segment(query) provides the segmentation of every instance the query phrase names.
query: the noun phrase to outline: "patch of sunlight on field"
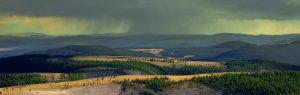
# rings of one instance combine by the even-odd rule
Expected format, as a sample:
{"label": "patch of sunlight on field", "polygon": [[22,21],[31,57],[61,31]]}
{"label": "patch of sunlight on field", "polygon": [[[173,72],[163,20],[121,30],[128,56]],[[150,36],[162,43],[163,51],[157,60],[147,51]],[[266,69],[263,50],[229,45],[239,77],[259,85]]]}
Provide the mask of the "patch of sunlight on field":
{"label": "patch of sunlight on field", "polygon": [[75,81],[65,82],[54,83],[36,84],[32,85],[16,86],[12,87],[0,88],[0,90],[1,94],[5,95],[10,94],[19,93],[23,91],[24,91],[46,90],[65,89],[66,89],[74,87],[85,86],[102,85],[104,84],[116,82],[126,80],[146,79],[149,79],[157,77],[167,77],[171,80],[176,81],[188,79],[190,79],[194,77],[198,77],[215,76],[220,76],[226,74],[239,74],[239,72],[224,72],[222,73],[212,73],[206,74],[188,75],[181,75],[183,76],[177,75],[130,75],[114,76],[88,79]]}

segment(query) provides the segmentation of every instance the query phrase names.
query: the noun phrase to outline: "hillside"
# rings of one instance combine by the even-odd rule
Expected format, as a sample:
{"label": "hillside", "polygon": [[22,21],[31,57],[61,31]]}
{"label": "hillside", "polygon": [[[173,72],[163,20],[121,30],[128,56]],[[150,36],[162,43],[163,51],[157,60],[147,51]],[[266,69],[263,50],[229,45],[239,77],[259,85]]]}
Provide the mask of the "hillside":
{"label": "hillside", "polygon": [[269,45],[280,44],[286,44],[291,43],[296,41],[300,41],[300,37],[296,37],[294,38],[286,39],[273,42],[274,43],[269,43]]}
{"label": "hillside", "polygon": [[270,44],[279,44],[275,42],[293,39],[298,37],[299,39],[300,35],[299,34],[277,35],[250,35],[242,34],[220,33],[222,34],[206,35],[174,35],[152,34],[142,34],[128,35],[130,34],[124,35],[95,35],[73,36],[61,36],[57,37],[42,35],[13,36],[0,36],[0,48],[15,48],[20,51],[16,52],[1,52],[0,56],[2,55],[8,56],[17,55],[21,54],[18,52],[24,53],[24,52],[40,50],[45,50],[51,48],[57,48],[66,46],[71,45],[102,45],[114,48],[129,48],[134,47],[149,48],[184,48],[203,47],[214,46],[224,42],[233,41],[240,41],[259,45]]}
{"label": "hillside", "polygon": [[232,41],[221,43],[217,45],[208,47],[186,48],[181,48],[165,49],[162,53],[163,56],[169,57],[184,58],[190,60],[199,60],[216,61],[220,61],[225,62],[223,61],[240,60],[250,60],[254,59],[263,60],[268,60],[272,61],[299,65],[300,59],[300,40],[296,39],[292,39],[294,40],[287,44],[260,45],[257,45],[250,43],[239,41]]}
{"label": "hillside", "polygon": [[[52,95],[94,95],[102,95],[103,93],[111,95],[146,95],[172,95],[176,94],[183,95],[212,95],[212,94],[203,94],[213,90],[214,95],[218,93],[218,94],[233,95],[237,94],[258,95],[262,94],[265,95],[272,95],[276,94],[285,95],[298,95],[300,92],[299,88],[300,76],[300,72],[280,72],[246,72],[226,73],[228,72],[220,73],[201,74],[195,75],[177,76],[163,75],[134,75],[114,76],[97,78],[75,81],[62,82],[31,85],[19,86],[3,88],[0,88],[0,94],[12,94],[17,95],[21,94],[30,95],[40,95],[41,93],[45,94],[46,93]],[[204,89],[208,87],[210,89]],[[205,91],[204,93],[201,91]],[[125,94],[121,94],[121,92]]]}
{"label": "hillside", "polygon": [[255,44],[245,42],[239,41],[229,41],[227,42],[221,43],[213,47],[222,48],[237,48],[246,47],[255,46]]}
{"label": "hillside", "polygon": [[177,81],[188,79],[190,79],[194,77],[198,77],[217,76],[221,76],[227,74],[240,74],[238,73],[231,73],[226,72],[222,73],[218,73],[204,74],[191,75],[179,76],[175,76],[157,75],[127,75],[112,77],[114,76],[99,78],[87,79],[83,80],[68,82],[51,83],[41,84],[31,85],[23,86],[9,87],[7,91],[6,88],[0,88],[0,92],[2,92],[2,94],[8,94],[19,93],[23,91],[28,91],[41,89],[45,90],[46,89],[52,90],[50,89],[65,89],[73,87],[88,86],[97,85],[101,85],[118,81],[130,80],[143,79],[147,79],[163,77],[168,77],[170,80]]}
{"label": "hillside", "polygon": [[28,53],[29,54],[40,54],[45,55],[58,56],[75,55],[104,55],[121,56],[152,56],[152,54],[143,52],[138,52],[129,50],[121,49],[115,49],[99,45],[69,45],[69,46],[58,48],[51,49],[43,51],[36,51]]}
{"label": "hillside", "polygon": [[218,56],[209,59],[212,60],[226,61],[231,60],[243,60],[254,59],[269,60],[286,63],[295,64],[300,65],[299,63],[300,61],[300,44],[298,41],[294,41],[289,44],[273,45],[257,46],[256,46],[240,48],[235,50],[229,51]]}
{"label": "hillside", "polygon": [[183,48],[169,49],[165,49],[162,53],[163,56],[171,57],[184,58],[194,60],[204,59],[214,57],[226,52],[237,49],[243,47],[248,47],[255,46],[255,44],[239,41],[230,41],[228,42],[220,43],[220,44],[213,46],[205,47],[187,48]]}

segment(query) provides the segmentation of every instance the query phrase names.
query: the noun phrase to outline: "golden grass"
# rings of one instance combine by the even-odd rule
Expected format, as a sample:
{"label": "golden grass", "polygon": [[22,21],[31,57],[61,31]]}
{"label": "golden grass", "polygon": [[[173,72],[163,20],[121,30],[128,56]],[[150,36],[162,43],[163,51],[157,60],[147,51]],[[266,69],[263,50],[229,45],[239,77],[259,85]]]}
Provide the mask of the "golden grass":
{"label": "golden grass", "polygon": [[220,76],[226,74],[240,74],[237,72],[225,72],[221,73],[212,73],[206,74],[188,75],[181,75],[183,76],[175,75],[126,75],[118,76],[112,77],[114,76],[109,77],[97,78],[88,79],[76,81],[66,82],[53,83],[39,84],[30,85],[18,86],[12,87],[0,88],[1,95],[13,94],[22,92],[23,91],[39,90],[44,89],[42,90],[53,89],[66,89],[71,87],[84,86],[88,86],[105,84],[114,82],[126,80],[145,79],[149,79],[157,77],[167,77],[171,80],[176,81],[188,79],[190,79],[194,77],[198,77],[215,76]]}
{"label": "golden grass", "polygon": [[129,50],[141,52],[145,52],[153,54],[158,55],[165,50],[163,49],[157,49],[151,48],[153,49],[147,49],[140,48],[136,49],[129,49]]}

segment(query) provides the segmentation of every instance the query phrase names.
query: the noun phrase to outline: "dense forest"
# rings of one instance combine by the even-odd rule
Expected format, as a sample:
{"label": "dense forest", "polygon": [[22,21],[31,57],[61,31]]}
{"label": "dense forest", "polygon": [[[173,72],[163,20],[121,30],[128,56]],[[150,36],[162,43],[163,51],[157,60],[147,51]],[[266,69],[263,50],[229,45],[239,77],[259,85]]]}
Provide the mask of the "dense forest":
{"label": "dense forest", "polygon": [[135,88],[138,87],[144,87],[148,89],[150,89],[157,92],[157,91],[161,91],[169,87],[171,87],[175,85],[179,85],[185,83],[195,83],[199,85],[202,85],[210,87],[215,89],[226,95],[240,94],[251,95],[282,95],[286,94],[293,95],[299,95],[300,93],[300,72],[251,72],[253,73],[231,74],[227,74],[223,76],[198,77],[195,77],[189,80],[185,80],[177,82],[171,81],[167,78],[156,78],[144,80],[134,80],[130,81],[126,80],[119,83],[121,83],[126,86]]}
{"label": "dense forest", "polygon": [[47,81],[47,79],[40,76],[41,75],[35,74],[0,74],[0,87],[18,86],[22,85],[35,84],[42,83],[46,83]]}
{"label": "dense forest", "polygon": [[173,86],[177,84],[179,84],[179,82],[171,81],[166,77],[161,77],[163,78],[153,78],[145,80],[134,80],[130,81],[126,80],[119,82],[120,83],[125,87],[140,87],[152,90],[156,92],[159,91],[161,91],[166,88]]}
{"label": "dense forest", "polygon": [[197,74],[212,73],[221,72],[225,72],[229,71],[228,69],[222,66],[190,66],[184,65],[186,66],[178,67],[163,67],[166,73],[164,74],[171,75],[188,75]]}
{"label": "dense forest", "polygon": [[60,59],[54,60],[56,61],[46,60],[51,58],[51,56],[43,56],[33,55],[31,56],[20,56],[18,57],[1,60],[0,61],[0,72],[3,73],[13,73],[28,72],[26,73],[35,72],[42,72],[63,73],[70,73],[77,72],[82,69],[86,68],[95,67],[112,67],[124,69],[134,69],[143,71],[147,73],[148,74],[152,74],[163,73],[159,66],[154,65],[146,62],[132,61],[113,61],[109,62],[99,61],[73,61],[61,58],[65,58],[60,56],[61,60]]}
{"label": "dense forest", "polygon": [[259,72],[255,73],[247,73],[235,75],[229,74],[222,76],[214,76],[202,78],[194,78],[190,80],[190,81],[201,84],[208,85],[221,91],[225,93],[226,94],[230,94],[241,93],[249,95],[276,95],[284,94],[295,95],[299,95],[300,93],[300,72]]}
{"label": "dense forest", "polygon": [[72,81],[84,79],[83,75],[80,73],[64,73],[66,74],[62,74],[61,73],[60,78],[58,81],[54,81],[57,82],[70,81]]}
{"label": "dense forest", "polygon": [[225,66],[232,71],[251,71],[268,70],[289,70],[298,71],[300,70],[300,66],[288,64],[281,63],[272,61],[260,60],[237,60],[235,61],[231,61],[225,62]]}
{"label": "dense forest", "polygon": [[45,77],[38,74],[34,74],[26,73],[28,74],[22,73],[17,73],[13,74],[0,74],[0,87],[4,87],[17,86],[24,85],[35,84],[51,82],[55,82],[72,81],[84,79],[81,73],[69,73],[61,74],[59,79],[55,81],[51,81],[49,80]]}

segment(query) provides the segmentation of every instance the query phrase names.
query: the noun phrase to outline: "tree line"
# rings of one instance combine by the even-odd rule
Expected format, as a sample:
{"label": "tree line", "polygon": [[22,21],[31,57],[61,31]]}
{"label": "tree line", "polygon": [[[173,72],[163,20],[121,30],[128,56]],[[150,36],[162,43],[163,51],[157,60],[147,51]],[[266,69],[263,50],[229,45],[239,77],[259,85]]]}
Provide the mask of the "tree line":
{"label": "tree line", "polygon": [[128,87],[133,87],[137,86],[147,88],[145,89],[150,89],[157,92],[157,91],[161,91],[169,87],[180,84],[185,83],[194,83],[200,85],[208,86],[217,90],[226,95],[233,95],[237,94],[248,95],[299,95],[300,93],[300,72],[288,71],[285,71],[281,72],[254,72],[250,73],[234,74],[227,74],[223,76],[219,76],[199,77],[195,77],[189,80],[185,80],[177,82],[172,81],[165,77],[161,78],[155,78],[143,80],[134,80],[130,81],[126,80],[119,82]]}
{"label": "tree line", "polygon": [[44,78],[37,74],[0,74],[0,87],[18,86],[23,85],[33,84],[44,83],[48,82],[46,78]]}

